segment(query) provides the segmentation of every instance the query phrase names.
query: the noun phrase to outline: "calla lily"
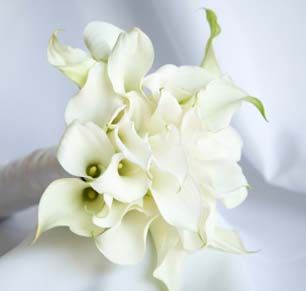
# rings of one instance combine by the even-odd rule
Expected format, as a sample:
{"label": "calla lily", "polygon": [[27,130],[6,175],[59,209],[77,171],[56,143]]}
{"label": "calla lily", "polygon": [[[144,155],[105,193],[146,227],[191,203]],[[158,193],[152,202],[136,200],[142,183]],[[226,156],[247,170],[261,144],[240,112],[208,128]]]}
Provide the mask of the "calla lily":
{"label": "calla lily", "polygon": [[137,200],[143,197],[147,192],[149,183],[147,175],[145,171],[141,167],[125,158],[123,154],[119,153],[113,156],[111,161],[108,167],[102,175],[91,183],[93,188],[100,193],[105,193],[122,202],[127,203]]}
{"label": "calla lily", "polygon": [[201,226],[200,231],[201,236],[206,243],[206,247],[211,247],[225,252],[241,254],[250,253],[245,247],[239,235],[236,231],[219,226],[223,224],[222,219],[218,214],[215,202],[210,201],[208,210],[202,218]]}
{"label": "calla lily", "polygon": [[57,36],[58,32],[54,32],[51,36],[49,42],[47,54],[49,63],[56,67],[65,75],[70,79],[77,85],[81,87],[85,84],[89,70],[92,68],[95,62],[88,54],[81,50],[77,48],[73,48],[69,46],[66,46],[60,43]]}
{"label": "calla lily", "polygon": [[145,252],[147,236],[150,225],[159,214],[151,197],[148,196],[144,198],[144,204],[142,209],[131,209],[125,214],[120,223],[115,225],[96,238],[96,244],[99,250],[112,262],[123,265],[130,265],[138,263],[143,257]]}
{"label": "calla lily", "polygon": [[106,128],[116,117],[125,106],[124,101],[121,97],[115,94],[113,90],[107,74],[107,64],[101,62],[94,65],[94,66],[90,71],[88,75],[87,81],[83,87],[69,102],[66,108],[65,117],[67,124],[69,124],[75,120],[86,121],[90,121],[94,122],[102,128]]}
{"label": "calla lily", "polygon": [[86,26],[84,30],[84,41],[93,58],[97,61],[102,61],[107,62],[109,56],[113,48],[114,47],[119,36],[123,31],[119,28],[111,24],[99,21],[93,21]]}
{"label": "calla lily", "polygon": [[72,175],[79,177],[84,177],[90,179],[99,177],[105,170],[108,166],[114,153],[114,149],[105,132],[95,124],[91,122],[83,122],[75,121],[69,126],[67,128],[58,148],[57,157],[59,162],[66,171]]}
{"label": "calla lily", "polygon": [[111,24],[96,21],[88,24],[84,32],[84,40],[90,52],[90,55],[80,49],[64,45],[60,43],[57,37],[57,32],[53,33],[49,40],[48,49],[48,59],[49,63],[55,66],[61,71],[70,79],[80,87],[83,87],[86,82],[89,70],[95,65],[97,61],[107,61],[108,57],[116,42],[118,37],[122,30]]}
{"label": "calla lily", "polygon": [[129,92],[134,91],[139,92],[141,88],[142,79],[152,66],[154,58],[154,51],[153,46],[150,40],[140,29],[134,28],[129,33],[121,33],[110,55],[108,61],[108,73],[114,89],[116,93],[123,95]]}
{"label": "calla lily", "polygon": [[151,224],[150,231],[152,236],[156,251],[157,255],[157,266],[153,273],[154,277],[160,280],[167,286],[168,290],[175,291],[180,290],[181,284],[181,266],[185,257],[188,253],[181,247],[179,236],[175,228],[166,223],[160,216]]}
{"label": "calla lily", "polygon": [[76,178],[59,179],[51,183],[43,194],[39,206],[39,214],[38,225],[35,240],[44,232],[55,227],[64,226],[68,226],[71,231],[81,236],[91,237],[101,233],[103,229],[93,224],[92,220],[93,214],[98,212],[103,208],[104,204],[103,195],[99,194],[91,188],[89,184]]}

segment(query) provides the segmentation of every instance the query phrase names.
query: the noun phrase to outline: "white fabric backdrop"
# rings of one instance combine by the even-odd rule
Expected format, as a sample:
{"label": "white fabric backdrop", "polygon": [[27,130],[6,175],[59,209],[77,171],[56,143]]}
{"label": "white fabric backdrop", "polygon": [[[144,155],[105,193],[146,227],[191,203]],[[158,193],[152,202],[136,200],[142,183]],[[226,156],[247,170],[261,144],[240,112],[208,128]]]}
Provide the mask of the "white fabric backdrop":
{"label": "white fabric backdrop", "polygon": [[[198,8],[204,6],[214,8],[218,15],[223,32],[216,42],[216,52],[224,72],[230,74],[240,86],[264,101],[270,122],[265,123],[254,109],[246,105],[235,119],[235,124],[245,140],[243,167],[252,187],[248,200],[239,208],[225,213],[226,218],[243,233],[249,246],[262,251],[247,258],[250,280],[255,290],[271,291],[306,290],[306,194],[305,164],[306,160],[306,136],[304,132],[306,125],[305,93],[306,89],[306,41],[304,29],[306,25],[306,2],[302,0],[281,1],[277,0],[219,0],[209,1],[183,0],[179,1],[169,0],[55,1],[13,0],[0,3],[0,33],[2,40],[0,48],[2,68],[0,94],[0,126],[1,146],[0,163],[5,163],[37,148],[57,144],[64,127],[63,113],[65,105],[76,89],[58,72],[46,63],[46,48],[49,35],[55,28],[65,28],[62,39],[75,46],[82,46],[82,29],[90,20],[102,20],[111,22],[126,29],[135,26],[141,27],[151,38],[155,46],[156,56],[155,68],[165,63],[184,64],[197,64],[201,61],[204,41],[209,32],[203,16]],[[16,256],[17,250],[8,251],[16,246],[34,226],[36,219],[35,208],[17,214],[1,223],[0,230],[0,282],[16,277],[16,271],[24,274],[28,261],[35,257]],[[97,290],[85,283],[84,287],[71,290]],[[18,284],[9,287],[0,290],[17,290]],[[29,286],[23,285],[23,290],[32,290]],[[57,252],[49,248],[51,257]],[[224,290],[221,286],[209,291]],[[70,290],[67,286],[56,290]],[[93,278],[86,277],[86,282]],[[50,259],[46,253],[46,260]]]}

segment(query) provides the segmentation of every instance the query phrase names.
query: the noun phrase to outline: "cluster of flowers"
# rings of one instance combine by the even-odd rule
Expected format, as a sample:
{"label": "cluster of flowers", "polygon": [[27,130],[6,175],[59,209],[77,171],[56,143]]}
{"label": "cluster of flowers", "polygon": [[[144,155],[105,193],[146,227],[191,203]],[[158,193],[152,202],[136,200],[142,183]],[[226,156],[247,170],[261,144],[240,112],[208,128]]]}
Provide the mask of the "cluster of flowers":
{"label": "cluster of flowers", "polygon": [[58,148],[57,158],[62,166],[72,177],[60,179],[51,183],[42,196],[39,207],[39,220],[36,238],[43,232],[58,226],[68,226],[75,234],[92,238],[100,252],[111,261],[118,264],[136,264],[143,258],[149,231],[157,252],[157,265],[153,276],[164,282],[170,291],[178,290],[180,285],[180,266],[185,255],[193,251],[209,247],[229,252],[244,253],[245,249],[236,232],[222,227],[218,221],[216,205],[219,201],[229,208],[239,205],[246,197],[248,184],[238,164],[241,154],[241,139],[235,130],[229,126],[232,116],[244,100],[252,103],[264,114],[264,110],[260,101],[236,87],[228,77],[222,75],[215,59],[212,43],[220,31],[215,14],[210,10],[205,10],[211,31],[201,66],[182,66],[166,65],[146,77],[153,62],[154,52],[150,39],[136,27],[127,33],[110,24],[99,22],[89,23],[84,32],[85,43],[90,53],[61,44],[55,32],[51,37],[48,49],[48,60],[81,88],[68,104],[65,115],[67,127]]}

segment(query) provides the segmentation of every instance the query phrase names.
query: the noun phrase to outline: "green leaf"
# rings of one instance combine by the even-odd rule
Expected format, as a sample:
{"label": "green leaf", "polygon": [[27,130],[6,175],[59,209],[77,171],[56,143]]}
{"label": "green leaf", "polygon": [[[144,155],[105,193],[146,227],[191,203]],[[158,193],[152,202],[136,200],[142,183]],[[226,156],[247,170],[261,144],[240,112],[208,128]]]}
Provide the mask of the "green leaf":
{"label": "green leaf", "polygon": [[218,36],[221,32],[221,28],[218,23],[217,17],[213,10],[207,9],[205,9],[206,14],[206,18],[208,22],[210,29],[210,36],[207,42],[205,50],[205,53],[201,66],[209,71],[213,74],[217,76],[221,76],[221,71],[217,61],[215,55],[213,47],[213,42],[214,38]]}
{"label": "green leaf", "polygon": [[268,118],[267,120],[265,109],[263,104],[262,101],[255,97],[249,96],[245,97],[244,96],[243,100],[248,102],[254,105],[258,110],[266,121],[268,121]]}

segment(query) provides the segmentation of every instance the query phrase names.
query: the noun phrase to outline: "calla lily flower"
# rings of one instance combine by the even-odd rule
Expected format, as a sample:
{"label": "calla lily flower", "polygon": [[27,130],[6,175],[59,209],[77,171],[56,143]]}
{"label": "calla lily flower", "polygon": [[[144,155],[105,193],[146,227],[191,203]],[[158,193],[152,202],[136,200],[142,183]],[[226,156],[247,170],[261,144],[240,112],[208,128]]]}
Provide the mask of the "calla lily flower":
{"label": "calla lily flower", "polygon": [[[146,196],[144,199],[142,208],[136,207],[137,208],[132,207],[127,210],[123,210],[124,216],[120,215],[121,223],[116,223],[110,228],[102,234],[96,237],[96,244],[99,250],[112,262],[123,265],[129,265],[138,263],[143,257],[145,253],[147,236],[151,223],[157,218],[159,214],[155,206],[154,202],[150,196]],[[114,205],[114,210],[110,211],[116,211]]]}
{"label": "calla lily flower", "polygon": [[93,188],[100,193],[105,193],[122,202],[127,203],[137,200],[145,196],[148,190],[149,181],[146,173],[141,167],[125,158],[123,154],[119,153],[113,156],[111,161],[108,167],[102,175],[91,183]]}
{"label": "calla lily flower", "polygon": [[84,41],[93,59],[99,62],[104,61],[102,62],[107,62],[109,56],[112,50],[115,45],[120,34],[124,32],[124,31],[117,27],[109,23],[98,21],[93,21],[86,26],[84,30]]}
{"label": "calla lily flower", "polygon": [[117,94],[124,95],[129,92],[135,91],[137,92],[141,91],[141,87],[142,79],[152,66],[154,58],[154,51],[153,46],[150,40],[140,29],[134,28],[129,33],[121,33],[109,57],[108,64],[108,73],[114,89]]}
{"label": "calla lily flower", "polygon": [[57,36],[57,32],[53,33],[49,41],[48,48],[48,59],[49,63],[55,66],[61,71],[70,79],[80,87],[83,87],[86,82],[89,70],[95,65],[97,61],[107,61],[108,57],[116,42],[119,35],[122,31],[121,29],[111,24],[96,21],[88,24],[84,31],[84,41],[89,50],[90,54],[88,54],[80,49],[64,45],[60,43]]}
{"label": "calla lily flower", "polygon": [[81,87],[85,84],[89,70],[92,68],[95,62],[88,54],[80,49],[64,45],[59,42],[57,35],[59,31],[55,31],[51,36],[49,41],[47,54],[48,54],[48,62],[56,67],[65,75],[70,79],[77,85]]}
{"label": "calla lily flower", "polygon": [[75,176],[89,179],[98,178],[106,169],[109,165],[112,157],[114,153],[114,149],[106,133],[102,129],[92,122],[84,122],[76,121],[67,127],[67,128],[58,148],[57,156],[58,160],[64,169],[70,174]]}
{"label": "calla lily flower", "polygon": [[69,124],[75,120],[86,121],[91,121],[105,129],[117,117],[121,110],[123,110],[126,105],[123,99],[114,92],[110,81],[107,74],[107,64],[100,62],[93,66],[88,75],[87,81],[83,87],[69,102],[66,108],[65,115],[66,123]]}
{"label": "calla lily flower", "polygon": [[167,286],[168,290],[175,291],[179,290],[181,286],[181,267],[184,259],[187,253],[182,247],[178,234],[175,228],[169,225],[159,216],[152,224],[150,228],[150,232],[154,243],[157,255],[157,266],[153,273],[154,277],[160,280]]}
{"label": "calla lily flower", "polygon": [[57,180],[51,183],[43,194],[39,206],[39,212],[38,225],[34,241],[44,232],[55,227],[64,226],[68,226],[70,230],[80,236],[93,237],[103,232],[103,228],[98,227],[97,225],[93,224],[92,219],[94,213],[98,213],[103,208],[104,204],[103,195],[99,194],[90,187],[90,184],[76,178],[68,178]]}

